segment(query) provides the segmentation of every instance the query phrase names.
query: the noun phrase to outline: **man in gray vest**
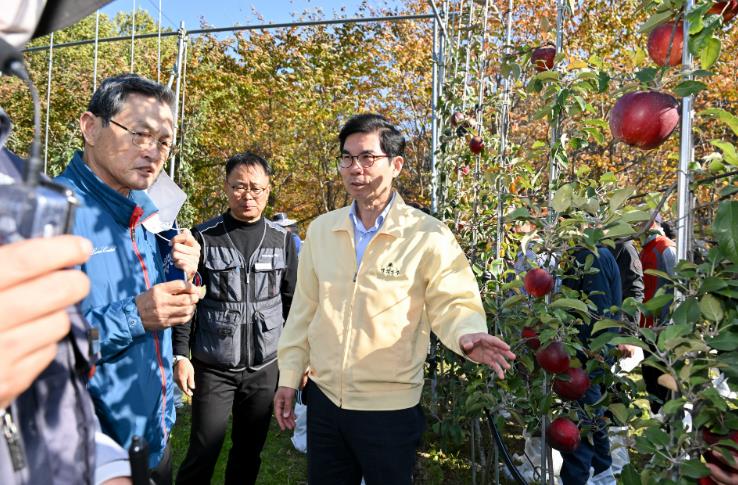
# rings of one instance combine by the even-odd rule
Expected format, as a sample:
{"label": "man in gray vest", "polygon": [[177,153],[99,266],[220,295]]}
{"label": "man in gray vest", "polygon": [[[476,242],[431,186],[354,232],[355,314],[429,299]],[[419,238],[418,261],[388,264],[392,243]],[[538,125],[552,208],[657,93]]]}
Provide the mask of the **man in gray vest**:
{"label": "man in gray vest", "polygon": [[292,238],[284,228],[262,216],[269,197],[271,170],[267,161],[255,154],[247,152],[233,156],[227,161],[224,189],[228,199],[229,211],[196,227],[193,232],[202,248],[199,270],[207,295],[198,303],[196,315],[191,324],[182,325],[174,330],[175,381],[184,392],[192,397],[192,425],[188,452],[177,478],[177,484],[209,484],[225,436],[229,413],[233,413],[232,444],[226,470],[225,484],[255,483],[261,462],[260,454],[267,435],[278,374],[276,360],[277,344],[290,307],[296,281],[297,255]]}

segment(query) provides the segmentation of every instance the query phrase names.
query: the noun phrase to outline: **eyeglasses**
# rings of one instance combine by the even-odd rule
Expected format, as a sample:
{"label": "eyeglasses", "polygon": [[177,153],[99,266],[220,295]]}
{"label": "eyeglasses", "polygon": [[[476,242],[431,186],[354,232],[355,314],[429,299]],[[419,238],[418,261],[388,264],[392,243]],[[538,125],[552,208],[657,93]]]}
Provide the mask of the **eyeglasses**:
{"label": "eyeglasses", "polygon": [[242,184],[229,185],[230,186],[235,196],[240,197],[248,193],[255,199],[259,198],[261,196],[268,191],[268,187],[260,187],[256,186],[252,187]]}
{"label": "eyeglasses", "polygon": [[389,158],[389,156],[385,154],[377,155],[368,153],[364,153],[355,156],[347,153],[344,153],[337,157],[339,168],[350,168],[356,160],[364,168],[369,168],[375,163],[377,159],[385,158]]}
{"label": "eyeglasses", "polygon": [[143,149],[147,149],[156,144],[159,151],[162,157],[165,157],[172,153],[173,146],[171,141],[166,141],[156,140],[153,135],[148,133],[136,132],[119,123],[114,120],[110,119],[109,122],[123,129],[132,135],[132,143],[136,146]]}

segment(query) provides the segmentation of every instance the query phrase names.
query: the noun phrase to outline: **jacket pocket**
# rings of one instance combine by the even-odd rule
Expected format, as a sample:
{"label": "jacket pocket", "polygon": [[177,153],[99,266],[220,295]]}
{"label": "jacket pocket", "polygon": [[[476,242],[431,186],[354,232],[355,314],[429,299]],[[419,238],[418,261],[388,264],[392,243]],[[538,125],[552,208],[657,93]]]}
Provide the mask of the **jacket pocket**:
{"label": "jacket pocket", "polygon": [[239,324],[240,318],[237,312],[198,308],[197,329],[192,350],[193,357],[204,363],[219,366],[234,367],[238,365],[241,357]]}
{"label": "jacket pocket", "polygon": [[272,262],[261,265],[258,261],[255,265],[253,272],[253,282],[252,286],[253,290],[252,300],[256,302],[264,302],[280,296],[282,276],[285,269],[285,262],[281,254],[281,249],[275,252]]}
{"label": "jacket pocket", "polygon": [[209,254],[203,263],[207,269],[209,278],[207,292],[209,298],[220,301],[229,301],[234,302],[243,300],[242,295],[242,274],[240,262],[236,259],[226,257],[222,254]]}
{"label": "jacket pocket", "polygon": [[253,314],[254,348],[254,365],[259,365],[270,361],[276,358],[278,341],[281,334],[284,322],[282,312],[282,305],[278,304],[269,308],[258,310]]}

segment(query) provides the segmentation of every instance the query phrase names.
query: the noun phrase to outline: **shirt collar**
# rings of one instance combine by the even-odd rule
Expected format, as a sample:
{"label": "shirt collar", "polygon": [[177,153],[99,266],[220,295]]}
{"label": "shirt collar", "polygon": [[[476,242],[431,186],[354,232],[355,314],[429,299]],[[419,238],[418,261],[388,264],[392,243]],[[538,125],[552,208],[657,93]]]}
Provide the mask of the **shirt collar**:
{"label": "shirt collar", "polygon": [[397,193],[393,191],[392,195],[389,202],[377,218],[374,225],[370,228],[365,228],[363,223],[358,216],[357,209],[357,202],[355,201],[351,204],[349,214],[351,220],[355,228],[362,232],[376,232],[382,225],[391,207]]}

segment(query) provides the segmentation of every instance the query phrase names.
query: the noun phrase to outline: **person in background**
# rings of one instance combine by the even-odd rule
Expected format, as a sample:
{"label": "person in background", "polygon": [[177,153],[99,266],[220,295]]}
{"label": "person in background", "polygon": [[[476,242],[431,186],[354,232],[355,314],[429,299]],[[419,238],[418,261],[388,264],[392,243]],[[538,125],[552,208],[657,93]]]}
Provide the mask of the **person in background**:
{"label": "person in background", "polygon": [[[612,314],[612,308],[622,306],[622,286],[618,265],[610,250],[604,247],[597,247],[597,255],[588,249],[582,248],[575,249],[572,260],[578,268],[572,268],[563,281],[563,285],[587,295],[597,308],[590,325],[582,325],[578,337],[586,349],[590,342],[596,336],[591,333],[595,321],[601,318],[609,318],[618,319],[617,315]],[[587,483],[606,484],[615,484],[615,479],[612,468],[612,458],[606,420],[603,418],[605,409],[601,407],[594,407],[595,416],[592,422],[586,423],[592,427],[592,442],[583,438],[577,449],[571,453],[562,452],[563,464],[560,475],[564,485],[583,485]],[[589,374],[593,382],[579,402],[583,405],[594,405],[602,398],[602,389],[599,382],[594,382],[598,373]],[[579,272],[586,266],[589,257],[594,258],[589,271],[584,273]],[[584,368],[588,357],[582,352],[578,352],[578,357]],[[590,480],[590,469],[594,470]]]}
{"label": "person in background", "polygon": [[[642,303],[646,303],[652,299],[660,288],[664,287],[667,293],[673,295],[673,289],[667,287],[668,281],[661,277],[645,273],[648,270],[658,270],[672,275],[676,264],[676,254],[675,243],[663,233],[661,216],[657,214],[639,256],[644,273],[644,295]],[[661,386],[657,381],[662,372],[655,367],[644,364],[641,367],[644,382],[649,396],[651,410],[654,414],[658,413],[664,402],[668,399],[669,391],[666,387]],[[640,325],[647,328],[667,324],[669,305],[665,305],[659,315],[640,315]],[[647,359],[654,350],[643,352]]]}
{"label": "person in background", "polygon": [[271,169],[266,159],[246,151],[231,157],[225,164],[224,190],[230,207],[225,213],[197,226],[193,231],[203,250],[198,270],[207,289],[206,296],[198,303],[196,320],[175,329],[175,375],[178,386],[192,398],[192,424],[188,451],[177,477],[177,483],[198,485],[210,482],[225,436],[229,415],[233,416],[230,451],[225,476],[225,484],[252,484],[256,481],[261,462],[260,454],[267,436],[278,372],[276,360],[277,343],[292,303],[297,269],[297,256],[292,239],[283,227],[262,217],[269,198]]}
{"label": "person in background", "polygon": [[172,148],[174,94],[166,87],[134,74],[123,74],[103,80],[79,120],[85,148],[75,153],[67,167],[57,180],[71,188],[80,201],[73,232],[93,242],[93,256],[81,266],[92,282],[90,294],[81,303],[82,313],[99,332],[101,357],[88,387],[103,431],[124,447],[130,446],[133,435],[143,436],[148,441],[151,478],[157,484],[171,484],[171,448],[168,437],[175,420],[173,396],[171,327],[191,320],[200,291],[189,281],[196,271],[201,248],[187,229],[171,239],[173,263],[188,276],[185,280],[166,281],[156,234],[145,228],[145,221],[158,211],[145,191],[157,178]]}
{"label": "person in background", "polygon": [[285,228],[290,234],[293,240],[297,253],[299,254],[302,242],[298,233],[297,222],[296,220],[290,219],[287,216],[285,212],[280,212],[273,215],[272,221]]}

